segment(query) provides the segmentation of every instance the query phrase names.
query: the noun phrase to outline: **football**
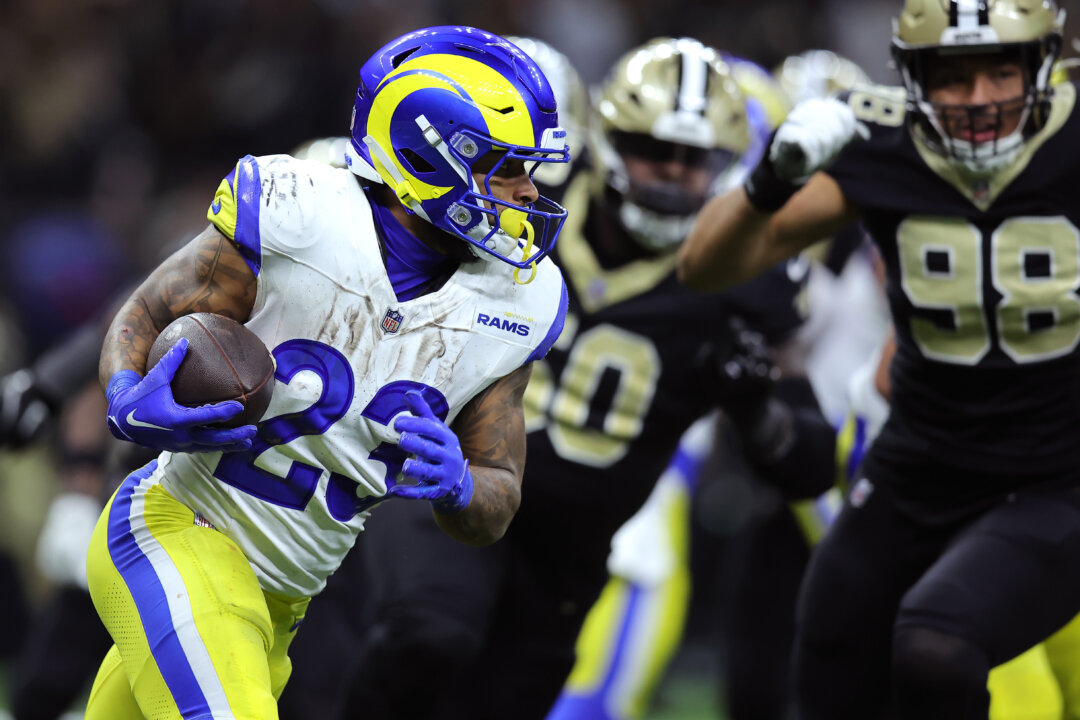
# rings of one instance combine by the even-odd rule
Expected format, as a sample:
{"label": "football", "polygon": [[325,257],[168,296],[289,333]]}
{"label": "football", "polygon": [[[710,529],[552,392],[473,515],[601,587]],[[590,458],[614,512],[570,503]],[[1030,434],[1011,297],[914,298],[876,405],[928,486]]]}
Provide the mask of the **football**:
{"label": "football", "polygon": [[174,398],[178,404],[192,407],[229,400],[236,400],[244,404],[244,411],[218,426],[235,427],[258,422],[269,404],[275,384],[275,364],[272,356],[258,336],[242,324],[223,316],[211,313],[195,313],[177,318],[163,330],[153,344],[147,360],[147,369],[153,367],[165,352],[182,337],[188,339],[188,350],[171,383]]}

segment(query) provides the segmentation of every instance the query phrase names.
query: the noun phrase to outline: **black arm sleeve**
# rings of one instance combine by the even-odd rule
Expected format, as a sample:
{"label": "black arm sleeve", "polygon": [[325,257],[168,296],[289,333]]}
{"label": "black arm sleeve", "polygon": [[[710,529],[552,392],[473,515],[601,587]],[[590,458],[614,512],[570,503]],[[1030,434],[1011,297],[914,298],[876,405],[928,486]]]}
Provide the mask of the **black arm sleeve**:
{"label": "black arm sleeve", "polygon": [[105,332],[100,322],[95,320],[84,324],[60,344],[43,354],[31,368],[39,391],[53,403],[58,406],[74,395],[96,376]]}

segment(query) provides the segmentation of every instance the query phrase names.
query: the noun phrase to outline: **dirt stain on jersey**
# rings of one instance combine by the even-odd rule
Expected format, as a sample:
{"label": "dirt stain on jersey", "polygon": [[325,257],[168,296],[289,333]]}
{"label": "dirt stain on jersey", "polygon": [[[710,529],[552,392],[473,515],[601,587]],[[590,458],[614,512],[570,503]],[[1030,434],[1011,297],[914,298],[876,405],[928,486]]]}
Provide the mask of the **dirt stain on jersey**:
{"label": "dirt stain on jersey", "polygon": [[[294,201],[298,199],[298,176],[295,171],[284,171],[271,175],[267,183],[265,204],[269,208],[274,201],[278,207],[290,199]],[[273,162],[267,169],[272,169]]]}
{"label": "dirt stain on jersey", "polygon": [[[452,332],[440,328],[434,333],[429,330],[425,333],[425,340],[420,346],[414,357],[402,357],[398,358],[399,369],[402,377],[422,377],[431,378],[427,382],[436,386],[447,384],[452,374],[452,368],[449,363],[441,362],[448,352],[448,339],[445,333]],[[431,370],[435,369],[435,374],[432,379]]]}
{"label": "dirt stain on jersey", "polygon": [[376,341],[374,332],[375,326],[370,319],[374,318],[372,301],[368,298],[362,298],[362,303],[353,302],[338,309],[341,296],[335,296],[331,304],[324,314],[314,338],[337,349],[347,358],[351,358],[363,343],[372,344]]}
{"label": "dirt stain on jersey", "polygon": [[333,345],[334,335],[336,334],[339,321],[337,310],[337,304],[338,298],[335,294],[333,298],[330,306],[327,310],[316,334],[315,338],[326,343]]}
{"label": "dirt stain on jersey", "polygon": [[352,306],[346,310],[343,316],[342,321],[347,331],[347,336],[340,349],[346,357],[351,357],[355,352],[366,335],[367,324],[360,321],[361,312],[361,308],[357,306]]}

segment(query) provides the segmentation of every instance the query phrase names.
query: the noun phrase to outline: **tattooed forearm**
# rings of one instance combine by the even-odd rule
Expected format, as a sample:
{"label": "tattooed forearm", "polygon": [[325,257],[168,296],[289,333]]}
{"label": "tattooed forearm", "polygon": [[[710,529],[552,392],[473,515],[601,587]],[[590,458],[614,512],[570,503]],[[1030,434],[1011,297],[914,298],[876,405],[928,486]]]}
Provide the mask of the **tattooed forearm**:
{"label": "tattooed forearm", "polygon": [[433,513],[437,523],[444,532],[459,542],[475,546],[485,546],[494,543],[504,535],[520,504],[521,492],[520,482],[507,471],[488,468],[474,468],[470,464],[474,485],[473,497],[469,505],[464,511],[454,514]]}
{"label": "tattooed forearm", "polygon": [[132,369],[144,375],[146,359],[151,346],[161,330],[178,317],[195,312],[214,312],[241,321],[249,317],[255,300],[256,284],[254,275],[232,243],[213,227],[209,228],[165,261],[139,286],[117,312],[106,335],[99,366],[99,379],[104,387],[114,373],[122,369]]}
{"label": "tattooed forearm", "polygon": [[473,545],[488,545],[502,537],[521,502],[521,483],[526,451],[522,397],[531,372],[531,366],[525,366],[495,383],[473,399],[456,419],[454,428],[459,437],[464,456],[469,459],[474,485],[472,501],[464,511],[454,514],[434,513],[441,528],[457,540]]}
{"label": "tattooed forearm", "polygon": [[523,471],[525,454],[525,438],[522,400],[531,372],[531,365],[526,365],[494,383],[471,400],[462,411],[454,423],[454,428],[459,437],[464,456],[473,464],[508,470],[519,480]]}
{"label": "tattooed forearm", "polygon": [[196,312],[214,312],[242,322],[248,319],[254,300],[256,289],[254,275],[232,243],[215,229],[210,227],[169,259],[149,279],[154,282],[145,295],[147,306],[155,325],[159,331],[177,317]]}
{"label": "tattooed forearm", "polygon": [[99,364],[99,380],[104,388],[115,371],[123,369],[132,369],[145,375],[145,362],[151,346],[158,333],[154,327],[144,302],[138,296],[133,296],[118,311],[106,335]]}

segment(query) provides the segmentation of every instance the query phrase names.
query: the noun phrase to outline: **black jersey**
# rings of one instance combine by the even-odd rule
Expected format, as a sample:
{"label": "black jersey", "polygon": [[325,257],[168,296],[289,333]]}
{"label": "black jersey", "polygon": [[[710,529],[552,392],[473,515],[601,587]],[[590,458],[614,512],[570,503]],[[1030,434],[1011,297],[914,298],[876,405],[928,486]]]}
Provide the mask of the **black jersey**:
{"label": "black jersey", "polygon": [[893,418],[872,454],[889,463],[925,462],[953,469],[982,488],[952,488],[961,495],[986,495],[1080,467],[1080,359],[1076,353],[1080,336],[1080,210],[1075,183],[1080,179],[1080,119],[1074,111],[1076,92],[1072,84],[1058,88],[1046,127],[1027,141],[1021,154],[1006,168],[982,181],[965,173],[915,140],[913,125],[905,121],[903,90],[878,87],[852,92],[847,101],[872,131],[871,140],[851,144],[828,173],[838,182],[846,197],[861,209],[863,224],[881,249],[887,270],[887,292],[900,346],[891,370]]}
{"label": "black jersey", "polygon": [[515,525],[537,512],[546,513],[552,506],[563,509],[564,518],[579,511],[591,534],[606,548],[612,533],[642,505],[673,454],[682,433],[711,407],[695,357],[706,342],[721,341],[731,314],[738,314],[775,344],[786,338],[801,322],[805,269],[796,262],[779,266],[756,281],[721,294],[701,294],[681,286],[676,280],[674,253],[641,259],[610,270],[602,268],[584,232],[589,211],[589,175],[580,173],[570,184],[563,199],[569,213],[554,254],[567,282],[569,305],[564,331],[544,360],[536,363],[525,397],[528,443],[522,507]]}

